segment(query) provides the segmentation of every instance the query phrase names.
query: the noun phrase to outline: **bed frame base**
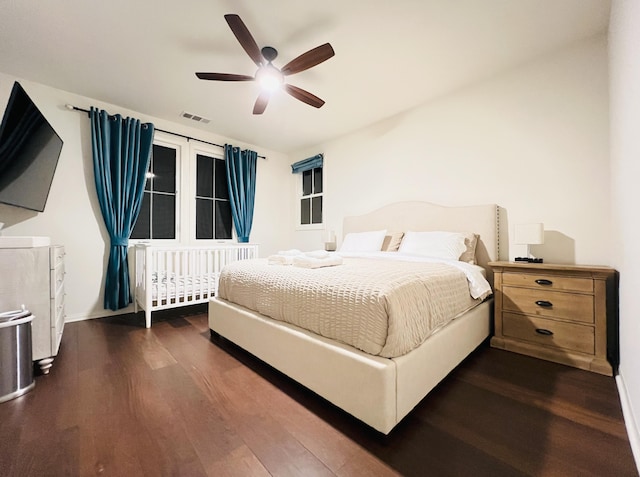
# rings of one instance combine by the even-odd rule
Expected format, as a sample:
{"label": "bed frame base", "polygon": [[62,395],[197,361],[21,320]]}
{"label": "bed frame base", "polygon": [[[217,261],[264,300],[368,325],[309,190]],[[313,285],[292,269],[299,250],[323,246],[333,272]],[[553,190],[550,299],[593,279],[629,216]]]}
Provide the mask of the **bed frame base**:
{"label": "bed frame base", "polygon": [[[490,334],[493,301],[489,300],[451,322],[410,353],[395,359],[376,357],[285,323],[276,321],[215,297],[209,303],[209,325],[212,331],[223,336],[380,432],[387,434],[450,372]],[[486,270],[488,282],[492,283],[493,273],[487,263],[500,257],[498,207],[494,204],[458,207],[446,207],[426,202],[410,201],[391,204],[366,214],[344,218],[342,234],[384,229],[393,232],[413,230],[422,231],[472,231],[479,235],[475,261]]]}
{"label": "bed frame base", "polygon": [[492,300],[488,300],[455,320],[434,334],[423,344],[406,355],[391,359],[374,356],[283,322],[276,321],[218,298],[209,301],[209,326],[212,332],[224,337],[380,432],[387,434],[452,370],[489,335],[492,312]]}

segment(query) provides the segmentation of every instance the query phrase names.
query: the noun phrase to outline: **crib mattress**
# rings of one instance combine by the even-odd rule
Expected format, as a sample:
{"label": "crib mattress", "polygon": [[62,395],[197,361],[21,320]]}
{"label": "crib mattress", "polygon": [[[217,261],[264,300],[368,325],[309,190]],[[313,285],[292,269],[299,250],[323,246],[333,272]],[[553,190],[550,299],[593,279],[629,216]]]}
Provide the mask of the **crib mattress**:
{"label": "crib mattress", "polygon": [[152,297],[153,301],[164,300],[172,300],[194,296],[207,296],[215,294],[217,283],[219,277],[218,273],[204,275],[188,276],[178,276],[174,273],[158,272],[154,272],[152,278]]}

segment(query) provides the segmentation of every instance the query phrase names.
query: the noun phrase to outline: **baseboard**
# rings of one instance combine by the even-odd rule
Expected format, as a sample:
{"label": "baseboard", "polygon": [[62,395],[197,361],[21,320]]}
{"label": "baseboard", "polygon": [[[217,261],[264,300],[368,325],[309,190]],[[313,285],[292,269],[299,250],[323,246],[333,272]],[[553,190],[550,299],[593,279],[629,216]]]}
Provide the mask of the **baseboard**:
{"label": "baseboard", "polygon": [[[116,311],[108,310],[100,310],[87,314],[67,314],[65,317],[65,323],[75,322],[121,315],[129,315],[134,316],[134,307],[132,303],[130,306]],[[174,310],[183,309],[198,309],[204,306],[203,310],[206,310],[207,303],[197,303],[193,304],[181,304],[178,306],[172,308],[168,308],[160,310],[154,310],[154,313],[170,313]],[[141,307],[138,307],[138,313],[145,314]]]}
{"label": "baseboard", "polygon": [[624,419],[630,444],[639,474],[640,474],[640,436],[635,417],[632,410],[623,377],[619,374],[616,374],[616,381]]}
{"label": "baseboard", "polygon": [[65,317],[65,323],[75,322],[108,317],[117,315],[133,313],[133,308],[132,307],[120,310],[114,312],[109,310],[103,310],[89,314],[67,314]]}

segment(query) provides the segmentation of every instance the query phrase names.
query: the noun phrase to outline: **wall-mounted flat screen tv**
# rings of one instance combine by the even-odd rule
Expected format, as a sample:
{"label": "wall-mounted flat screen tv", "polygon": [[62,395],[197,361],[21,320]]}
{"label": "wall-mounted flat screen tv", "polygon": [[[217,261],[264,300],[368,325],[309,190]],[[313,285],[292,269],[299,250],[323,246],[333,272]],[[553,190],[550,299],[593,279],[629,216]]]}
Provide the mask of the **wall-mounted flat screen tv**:
{"label": "wall-mounted flat screen tv", "polygon": [[40,212],[44,210],[62,147],[63,142],[18,82],[15,81],[0,126],[0,202]]}

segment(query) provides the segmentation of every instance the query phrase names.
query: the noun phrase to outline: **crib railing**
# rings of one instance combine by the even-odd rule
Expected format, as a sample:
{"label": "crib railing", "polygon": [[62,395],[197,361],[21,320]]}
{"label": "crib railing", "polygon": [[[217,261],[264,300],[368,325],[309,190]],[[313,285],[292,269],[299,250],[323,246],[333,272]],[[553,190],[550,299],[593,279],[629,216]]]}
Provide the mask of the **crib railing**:
{"label": "crib railing", "polygon": [[224,266],[231,262],[258,257],[258,244],[223,244],[211,246],[156,246],[144,243],[135,244],[135,303],[134,307],[136,312],[139,304],[145,311],[146,326],[150,328],[152,311],[205,302],[216,294],[220,272]]}

